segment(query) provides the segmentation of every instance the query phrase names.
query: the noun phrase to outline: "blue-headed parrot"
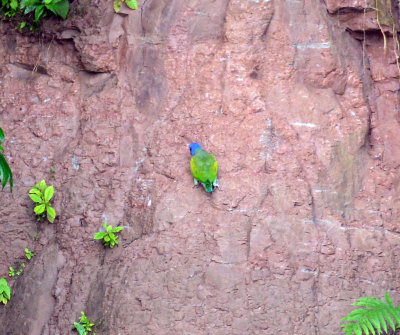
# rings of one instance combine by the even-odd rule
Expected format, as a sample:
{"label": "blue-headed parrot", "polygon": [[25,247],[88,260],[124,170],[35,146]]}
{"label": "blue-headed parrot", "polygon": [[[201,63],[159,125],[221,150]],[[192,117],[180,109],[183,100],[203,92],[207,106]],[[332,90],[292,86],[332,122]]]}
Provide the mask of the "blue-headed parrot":
{"label": "blue-headed parrot", "polygon": [[206,151],[197,143],[193,143],[189,145],[191,155],[192,155],[191,159],[190,164],[191,171],[194,178],[194,183],[196,186],[200,182],[204,187],[207,192],[212,192],[216,186],[218,187],[217,173],[218,169],[218,164],[214,155]]}

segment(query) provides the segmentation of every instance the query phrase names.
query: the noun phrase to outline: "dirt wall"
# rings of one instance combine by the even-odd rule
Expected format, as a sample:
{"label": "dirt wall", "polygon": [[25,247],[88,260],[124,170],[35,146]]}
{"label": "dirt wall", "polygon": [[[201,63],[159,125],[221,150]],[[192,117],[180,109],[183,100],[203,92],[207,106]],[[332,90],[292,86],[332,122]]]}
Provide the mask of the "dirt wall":
{"label": "dirt wall", "polygon": [[[340,334],[340,321],[352,308],[349,304],[366,295],[382,298],[387,290],[400,305],[399,167],[400,163],[399,79],[389,27],[384,26],[389,50],[383,51],[383,38],[373,10],[367,9],[366,1],[190,0],[140,0],[136,12],[126,8],[116,15],[109,1],[73,1],[67,21],[48,20],[39,35],[20,34],[7,23],[0,24],[0,125],[6,133],[5,151],[14,175],[14,190],[0,193],[0,276],[7,276],[9,266],[23,262],[25,246],[35,253],[21,276],[8,279],[12,286],[12,300],[0,309],[0,334],[59,335],[73,334],[72,326],[82,311],[100,326],[95,334],[183,334],[238,335],[249,334]],[[193,185],[188,145],[195,140],[217,156],[220,186],[211,196]],[[36,222],[28,190],[43,178],[55,187],[54,206],[58,215],[54,224]],[[105,223],[124,226],[118,247],[106,250],[92,237]],[[398,7],[393,1],[393,14],[398,25]]]}

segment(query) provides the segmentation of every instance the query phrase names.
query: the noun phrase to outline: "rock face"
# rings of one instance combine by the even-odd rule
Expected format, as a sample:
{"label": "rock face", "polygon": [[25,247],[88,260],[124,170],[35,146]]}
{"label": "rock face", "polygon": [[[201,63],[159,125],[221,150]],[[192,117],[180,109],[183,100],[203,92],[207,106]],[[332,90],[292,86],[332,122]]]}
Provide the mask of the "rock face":
{"label": "rock face", "polygon": [[[383,51],[383,38],[374,10],[365,8],[367,1],[173,0],[141,0],[137,11],[126,9],[115,15],[109,1],[82,1],[73,4],[67,22],[47,21],[40,36],[23,35],[3,23],[0,50],[0,125],[6,133],[5,151],[16,179],[13,194],[7,188],[0,196],[1,276],[6,276],[10,265],[22,263],[26,246],[36,253],[20,277],[10,278],[12,298],[7,307],[0,307],[0,334],[58,335],[73,334],[72,326],[82,311],[99,326],[95,334],[208,334],[212,335],[273,334],[340,334],[341,321],[357,298],[368,295],[381,298],[387,290],[400,305],[400,220],[400,125],[399,76],[389,20],[398,25],[398,3],[380,0],[380,6],[392,5],[392,11],[377,18],[387,38],[387,51]],[[192,186],[188,145],[195,140],[218,158],[220,186],[212,195]],[[42,178],[55,186],[54,206],[59,216],[54,224],[36,223],[28,190]],[[105,223],[124,226],[118,247],[106,250],[92,237]]]}

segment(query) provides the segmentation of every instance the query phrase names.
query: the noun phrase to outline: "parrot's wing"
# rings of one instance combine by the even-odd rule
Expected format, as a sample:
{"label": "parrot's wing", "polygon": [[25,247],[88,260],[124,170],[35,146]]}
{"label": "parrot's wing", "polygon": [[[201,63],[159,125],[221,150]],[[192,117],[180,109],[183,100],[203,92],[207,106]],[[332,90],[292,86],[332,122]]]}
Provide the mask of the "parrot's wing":
{"label": "parrot's wing", "polygon": [[201,152],[198,154],[197,153],[192,157],[190,163],[191,170],[193,177],[203,183],[207,183],[207,180],[212,183],[217,177],[218,165],[214,155],[205,152]]}

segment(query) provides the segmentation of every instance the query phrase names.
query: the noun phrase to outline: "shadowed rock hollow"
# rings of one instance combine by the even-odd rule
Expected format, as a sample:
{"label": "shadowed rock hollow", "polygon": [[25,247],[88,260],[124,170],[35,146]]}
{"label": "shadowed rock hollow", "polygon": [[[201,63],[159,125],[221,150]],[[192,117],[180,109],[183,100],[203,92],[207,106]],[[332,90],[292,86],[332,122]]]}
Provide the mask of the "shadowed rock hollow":
{"label": "shadowed rock hollow", "polygon": [[[115,15],[110,1],[75,1],[68,19],[63,23],[52,19],[45,23],[40,37],[18,34],[11,25],[1,23],[0,66],[0,125],[6,133],[5,150],[15,178],[13,194],[7,189],[0,194],[0,276],[7,276],[9,266],[22,261],[25,246],[34,251],[35,257],[29,262],[22,276],[11,279],[12,300],[0,309],[0,334],[59,335],[73,334],[72,326],[82,311],[97,324],[103,322],[95,334],[188,334],[192,335],[293,334],[340,334],[340,321],[352,308],[349,304],[366,295],[382,298],[386,290],[400,305],[400,223],[400,126],[399,77],[389,28],[385,26],[389,49],[385,52],[375,12],[367,9],[365,1],[191,0],[139,0],[139,10],[124,9]],[[218,157],[220,188],[210,196],[201,188],[192,188],[188,144],[195,140]],[[53,204],[59,216],[54,224],[36,223],[28,190],[43,177],[56,188]],[[119,247],[105,250],[93,237],[104,222],[124,226]],[[398,6],[392,1],[394,17],[398,19]],[[49,169],[55,167],[54,180]]]}

